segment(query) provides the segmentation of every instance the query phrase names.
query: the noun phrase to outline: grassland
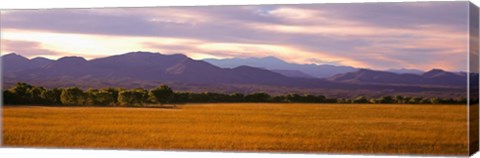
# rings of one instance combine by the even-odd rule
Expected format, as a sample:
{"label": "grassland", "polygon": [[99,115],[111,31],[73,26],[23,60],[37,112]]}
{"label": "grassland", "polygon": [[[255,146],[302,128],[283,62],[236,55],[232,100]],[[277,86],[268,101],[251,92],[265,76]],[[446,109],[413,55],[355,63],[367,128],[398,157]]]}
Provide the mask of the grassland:
{"label": "grassland", "polygon": [[15,107],[9,106],[3,107],[4,126],[3,131],[4,146],[103,148],[140,149],[190,150],[241,151],[309,152],[399,154],[420,154],[463,155],[467,154],[467,119],[465,106],[435,105],[376,105],[304,104],[188,104],[175,109],[102,107],[41,107],[25,106]]}

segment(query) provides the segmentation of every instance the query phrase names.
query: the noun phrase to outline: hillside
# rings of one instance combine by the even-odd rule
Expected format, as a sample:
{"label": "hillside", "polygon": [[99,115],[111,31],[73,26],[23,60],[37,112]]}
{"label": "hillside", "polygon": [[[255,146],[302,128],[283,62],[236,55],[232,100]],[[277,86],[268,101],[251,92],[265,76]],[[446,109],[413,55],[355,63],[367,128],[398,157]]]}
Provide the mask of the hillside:
{"label": "hillside", "polygon": [[[262,68],[278,72],[290,77],[298,77],[299,75],[301,73],[306,75],[301,75],[299,76],[303,76],[307,75],[318,78],[324,78],[332,76],[339,73],[343,73],[356,71],[357,69],[347,66],[322,65],[310,64],[299,64],[291,63],[287,62],[275,57],[269,56],[270,57],[256,58],[240,58],[218,59],[203,59],[203,61],[210,63],[219,67],[226,68],[231,68],[241,66],[243,65]],[[294,73],[292,71],[298,71]]]}

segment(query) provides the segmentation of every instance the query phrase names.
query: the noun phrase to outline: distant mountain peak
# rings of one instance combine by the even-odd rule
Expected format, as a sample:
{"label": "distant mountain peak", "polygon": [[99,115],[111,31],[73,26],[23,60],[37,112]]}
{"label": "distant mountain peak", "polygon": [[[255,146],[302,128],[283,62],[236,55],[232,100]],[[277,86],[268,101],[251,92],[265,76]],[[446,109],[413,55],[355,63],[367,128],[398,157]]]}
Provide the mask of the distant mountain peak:
{"label": "distant mountain peak", "polygon": [[120,56],[137,57],[143,57],[147,58],[152,57],[161,57],[166,56],[182,58],[187,58],[189,57],[183,54],[164,54],[157,52],[139,51],[135,51],[137,52],[131,52],[119,55],[116,56]]}
{"label": "distant mountain peak", "polygon": [[189,57],[183,54],[171,54],[166,56],[170,56],[177,57],[185,58],[189,58]]}
{"label": "distant mountain peak", "polygon": [[419,75],[424,73],[426,72],[416,69],[411,69],[403,68],[400,68],[396,69],[389,69],[385,71],[387,71],[399,74],[419,74]]}
{"label": "distant mountain peak", "polygon": [[37,57],[30,60],[30,61],[38,67],[42,67],[46,66],[51,63],[55,61],[47,58],[41,57]]}
{"label": "distant mountain peak", "polygon": [[[202,59],[205,61],[219,67],[226,68],[233,68],[244,65],[271,70],[281,70],[277,72],[287,76],[293,77],[304,76],[312,76],[316,78],[324,78],[332,76],[339,73],[352,72],[358,70],[354,68],[347,66],[320,65],[314,64],[304,64],[290,63],[288,62],[273,56],[267,56],[265,57],[261,57],[239,58],[217,59]],[[290,71],[295,70],[299,72]],[[307,75],[300,75],[302,73]]]}
{"label": "distant mountain peak", "polygon": [[422,76],[427,77],[434,78],[432,77],[445,76],[461,76],[461,74],[454,73],[445,71],[440,69],[433,69],[429,71],[424,73],[423,75],[422,73]]}
{"label": "distant mountain peak", "polygon": [[27,60],[29,59],[21,55],[14,53],[8,53],[10,54],[3,55],[2,58],[18,58],[27,59]]}
{"label": "distant mountain peak", "polygon": [[434,69],[436,68],[432,69],[429,71],[425,73],[439,72],[447,72],[441,69]]}
{"label": "distant mountain peak", "polygon": [[[232,69],[235,69],[241,70],[256,69],[260,69],[255,67],[244,65],[239,66]],[[264,68],[259,68],[262,69]]]}
{"label": "distant mountain peak", "polygon": [[[389,73],[391,72],[379,71],[365,68],[361,68],[359,69],[355,72],[360,73]],[[353,73],[355,73],[354,71]]]}
{"label": "distant mountain peak", "polygon": [[68,57],[63,57],[58,59],[57,61],[87,61],[85,58],[77,56],[66,56]]}
{"label": "distant mountain peak", "polygon": [[30,59],[33,61],[38,60],[47,61],[51,61],[53,60],[43,57],[37,57]]}
{"label": "distant mountain peak", "polygon": [[[271,60],[275,60],[284,61],[276,57],[272,56],[265,56],[267,57],[258,58],[261,59]],[[251,57],[254,58],[256,57]]]}
{"label": "distant mountain peak", "polygon": [[[6,74],[13,72],[21,71],[22,70],[34,68],[39,66],[43,66],[45,62],[37,62],[37,60],[33,61],[25,57],[14,53],[9,53],[11,54],[4,55],[0,58],[2,59],[3,72]],[[42,64],[37,64],[40,63]]]}
{"label": "distant mountain peak", "polygon": [[368,72],[372,72],[376,70],[373,70],[365,68],[359,68],[358,71]]}
{"label": "distant mountain peak", "polygon": [[436,75],[442,73],[446,73],[446,71],[439,69],[433,69],[431,70],[430,70],[422,74],[424,76]]}
{"label": "distant mountain peak", "polygon": [[161,55],[161,53],[155,52],[141,51],[137,51],[133,52],[129,52],[121,55]]}

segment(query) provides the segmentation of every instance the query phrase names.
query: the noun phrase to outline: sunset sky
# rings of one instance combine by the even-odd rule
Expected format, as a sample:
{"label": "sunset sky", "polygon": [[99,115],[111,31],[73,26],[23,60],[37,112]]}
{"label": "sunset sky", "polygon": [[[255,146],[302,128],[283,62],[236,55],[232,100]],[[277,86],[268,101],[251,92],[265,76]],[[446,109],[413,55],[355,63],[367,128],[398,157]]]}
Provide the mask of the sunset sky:
{"label": "sunset sky", "polygon": [[468,18],[468,2],[453,2],[378,3],[295,5],[226,6],[194,7],[121,8],[99,9],[64,9],[1,11],[1,48],[2,54],[13,52],[31,58],[39,56],[55,59],[65,56],[81,56],[89,59],[136,51],[149,51],[170,54],[181,53],[195,59],[213,58],[254,57],[274,56],[292,63],[307,63],[341,65],[375,69],[406,68],[425,70],[436,68],[454,71],[465,71],[467,62]]}

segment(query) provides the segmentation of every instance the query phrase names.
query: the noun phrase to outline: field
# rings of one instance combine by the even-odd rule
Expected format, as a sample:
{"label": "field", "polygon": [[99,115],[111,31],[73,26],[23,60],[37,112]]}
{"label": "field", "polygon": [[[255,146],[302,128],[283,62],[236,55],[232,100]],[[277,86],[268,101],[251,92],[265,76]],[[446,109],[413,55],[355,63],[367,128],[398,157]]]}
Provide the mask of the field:
{"label": "field", "polygon": [[5,146],[25,147],[98,148],[183,150],[247,151],[270,152],[358,153],[371,154],[414,154],[467,155],[467,111],[466,106],[453,105],[394,105],[286,104],[187,104],[175,109],[146,108],[96,107],[57,107],[9,106],[3,107],[3,142]]}

